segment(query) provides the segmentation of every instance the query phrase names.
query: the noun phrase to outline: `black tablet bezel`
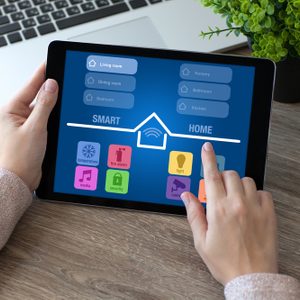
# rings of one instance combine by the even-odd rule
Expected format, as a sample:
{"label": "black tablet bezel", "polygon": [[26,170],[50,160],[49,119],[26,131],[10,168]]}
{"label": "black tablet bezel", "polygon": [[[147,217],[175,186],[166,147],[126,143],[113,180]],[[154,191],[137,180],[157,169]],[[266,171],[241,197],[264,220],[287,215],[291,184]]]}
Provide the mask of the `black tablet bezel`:
{"label": "black tablet bezel", "polygon": [[[148,57],[187,60],[189,61],[239,65],[255,67],[255,77],[252,109],[247,156],[246,170],[245,175],[254,178],[258,189],[262,189],[264,180],[268,136],[275,66],[273,62],[269,60],[246,57],[212,54],[167,50],[129,47],[93,44],[59,41],[54,41],[49,45],[47,63],[46,78],[52,78],[58,81],[60,88],[63,84],[65,60],[66,50],[72,50],[77,51],[125,55],[134,55]],[[48,141],[46,153],[42,168],[43,174],[41,182],[36,192],[38,198],[89,205],[116,207],[183,215],[187,213],[183,207],[141,202],[103,198],[57,193],[53,192],[57,150],[58,136],[62,90],[60,89],[58,97],[58,101],[50,117],[48,125]]]}

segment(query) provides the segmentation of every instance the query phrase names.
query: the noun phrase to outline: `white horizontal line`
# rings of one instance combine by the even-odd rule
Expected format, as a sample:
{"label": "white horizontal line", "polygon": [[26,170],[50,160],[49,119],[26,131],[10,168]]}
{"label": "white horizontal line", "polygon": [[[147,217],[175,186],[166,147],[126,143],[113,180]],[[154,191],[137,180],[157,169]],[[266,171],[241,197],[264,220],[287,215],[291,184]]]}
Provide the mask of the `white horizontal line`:
{"label": "white horizontal line", "polygon": [[[67,126],[72,127],[85,128],[101,130],[103,130],[124,132],[134,133],[141,127],[133,129],[116,127],[109,127],[105,126],[93,125],[74,123],[67,123]],[[204,140],[215,141],[233,143],[240,143],[241,141],[237,139],[221,138],[217,137],[201,136],[191,135],[181,134],[177,134],[173,133],[168,130],[168,134],[172,137],[183,138],[193,139]]]}
{"label": "white horizontal line", "polygon": [[223,142],[236,143],[240,143],[241,141],[237,139],[221,138],[217,137],[201,136],[190,135],[182,134],[177,134],[171,133],[170,136],[172,137],[185,138],[194,139],[205,140],[218,141]]}
{"label": "white horizontal line", "polygon": [[67,126],[72,127],[87,128],[91,129],[106,130],[112,131],[129,132],[134,133],[135,131],[135,129],[123,128],[114,127],[110,127],[94,125],[83,124],[73,123],[67,123]]}

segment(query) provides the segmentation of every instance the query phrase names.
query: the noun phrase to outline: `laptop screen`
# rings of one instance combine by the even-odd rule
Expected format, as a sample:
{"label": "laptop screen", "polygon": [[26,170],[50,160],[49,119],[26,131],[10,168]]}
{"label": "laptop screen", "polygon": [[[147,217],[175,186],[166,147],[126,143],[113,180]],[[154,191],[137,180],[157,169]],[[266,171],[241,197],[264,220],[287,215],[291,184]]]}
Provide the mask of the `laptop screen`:
{"label": "laptop screen", "polygon": [[255,68],[241,65],[226,65],[139,56],[91,53],[67,50],[66,54],[57,154],[54,185],[54,192],[92,196],[103,198],[183,206],[180,196],[183,191],[190,191],[199,196],[200,202],[206,202],[200,151],[204,142],[209,141],[213,144],[216,153],[219,170],[232,169],[237,171],[241,177],[245,175],[249,131]]}

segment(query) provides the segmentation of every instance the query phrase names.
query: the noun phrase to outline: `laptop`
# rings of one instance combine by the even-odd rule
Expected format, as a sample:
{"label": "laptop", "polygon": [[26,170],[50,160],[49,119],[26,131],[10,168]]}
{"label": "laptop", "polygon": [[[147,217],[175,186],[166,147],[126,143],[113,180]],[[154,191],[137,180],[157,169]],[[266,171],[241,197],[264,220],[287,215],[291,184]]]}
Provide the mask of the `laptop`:
{"label": "laptop", "polygon": [[205,52],[222,51],[241,46],[246,42],[246,38],[242,36],[238,37],[232,35],[228,37],[224,35],[210,39],[202,39],[199,35],[201,30],[205,31],[210,26],[217,26],[221,28],[226,28],[226,22],[218,15],[214,14],[212,10],[201,5],[200,1],[190,0],[0,0],[0,74],[1,92],[0,105],[6,103],[15,93],[30,77],[39,64],[46,60],[47,47],[52,40],[66,40],[104,44],[161,48]]}

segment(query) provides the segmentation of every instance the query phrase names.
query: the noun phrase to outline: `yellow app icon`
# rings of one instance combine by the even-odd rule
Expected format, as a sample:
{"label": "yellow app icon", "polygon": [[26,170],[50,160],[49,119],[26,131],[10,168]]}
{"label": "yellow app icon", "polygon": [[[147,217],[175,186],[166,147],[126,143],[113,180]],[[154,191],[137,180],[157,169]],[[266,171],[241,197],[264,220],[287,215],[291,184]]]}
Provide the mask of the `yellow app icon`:
{"label": "yellow app icon", "polygon": [[170,174],[185,176],[190,176],[192,172],[193,156],[193,154],[189,152],[170,151],[169,162],[169,170],[168,170]]}

